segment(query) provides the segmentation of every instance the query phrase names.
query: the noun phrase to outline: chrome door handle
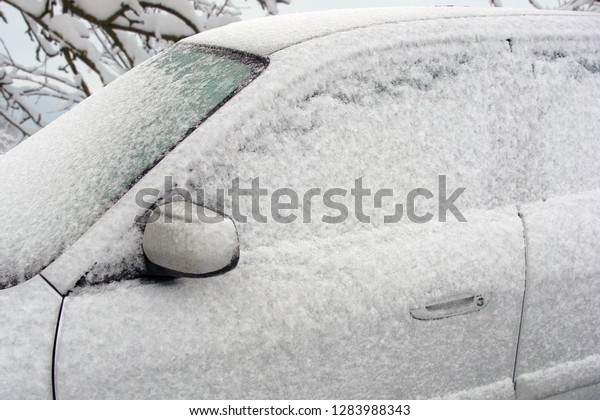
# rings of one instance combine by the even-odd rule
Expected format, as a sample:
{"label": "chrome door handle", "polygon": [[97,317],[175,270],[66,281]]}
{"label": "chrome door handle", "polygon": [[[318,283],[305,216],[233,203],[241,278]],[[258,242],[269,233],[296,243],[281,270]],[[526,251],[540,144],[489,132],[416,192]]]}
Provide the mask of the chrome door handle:
{"label": "chrome door handle", "polygon": [[437,301],[432,302],[422,307],[410,309],[410,313],[412,317],[418,320],[429,320],[440,319],[469,313],[479,311],[487,305],[489,299],[489,295],[466,292],[466,293],[456,295]]}

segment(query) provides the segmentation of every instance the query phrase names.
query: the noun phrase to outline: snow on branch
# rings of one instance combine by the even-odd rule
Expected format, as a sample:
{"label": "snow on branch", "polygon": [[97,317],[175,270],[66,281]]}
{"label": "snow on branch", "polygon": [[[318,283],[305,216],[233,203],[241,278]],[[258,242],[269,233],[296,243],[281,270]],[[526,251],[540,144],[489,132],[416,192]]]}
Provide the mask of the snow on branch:
{"label": "snow on branch", "polygon": [[[68,109],[117,77],[176,41],[199,32],[239,20],[242,12],[229,0],[0,0],[0,19],[10,25],[25,27],[25,36],[33,45],[34,56],[25,63],[16,61],[13,57],[20,45],[0,45],[0,118],[27,137],[48,123],[38,110],[40,102],[56,104],[57,111]],[[277,13],[277,3],[289,3],[290,0],[256,0],[272,14]]]}
{"label": "snow on branch", "polygon": [[[528,0],[528,3],[532,6],[538,9],[554,9],[570,11],[579,11],[600,12],[600,0],[558,0],[556,6],[552,7],[547,7],[543,5],[537,0]],[[490,5],[498,7],[504,7],[502,0],[490,0]]]}
{"label": "snow on branch", "polygon": [[290,4],[291,0],[258,0],[258,1],[263,9],[263,10],[267,10],[269,14],[273,14],[274,15],[278,13],[278,10],[277,3]]}

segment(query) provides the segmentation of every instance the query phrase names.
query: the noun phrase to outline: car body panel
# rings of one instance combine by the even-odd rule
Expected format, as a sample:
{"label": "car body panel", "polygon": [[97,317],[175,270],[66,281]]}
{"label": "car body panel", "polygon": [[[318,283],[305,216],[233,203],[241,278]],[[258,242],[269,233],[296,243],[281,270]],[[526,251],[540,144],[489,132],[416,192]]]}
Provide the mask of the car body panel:
{"label": "car body panel", "polygon": [[0,295],[0,317],[3,323],[0,333],[0,399],[53,399],[52,373],[54,341],[62,298],[51,286],[38,275],[27,282],[3,291]]}
{"label": "car body panel", "polygon": [[596,384],[581,388],[575,389],[571,391],[553,396],[547,399],[562,400],[600,400],[600,384]]}
{"label": "car body panel", "polygon": [[519,398],[543,398],[600,382],[600,322],[597,317],[600,304],[600,224],[588,222],[600,220],[600,191],[591,192],[551,199],[546,201],[524,205],[522,211],[527,235],[528,263],[527,284],[517,367],[517,394]]}

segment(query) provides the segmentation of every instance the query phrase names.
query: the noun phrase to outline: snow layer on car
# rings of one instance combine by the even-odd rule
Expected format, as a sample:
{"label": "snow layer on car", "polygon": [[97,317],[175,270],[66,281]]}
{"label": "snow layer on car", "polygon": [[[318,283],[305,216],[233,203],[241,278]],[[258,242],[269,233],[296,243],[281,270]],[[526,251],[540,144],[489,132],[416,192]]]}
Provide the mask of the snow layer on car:
{"label": "snow layer on car", "polygon": [[[600,31],[597,17],[541,17],[537,16],[413,22],[345,32],[318,39],[276,53],[264,74],[213,116],[156,167],[71,250],[44,273],[62,290],[68,290],[87,272],[85,283],[96,283],[131,276],[144,263],[139,244],[141,230],[130,222],[143,211],[136,205],[135,195],[144,188],[164,188],[165,177],[172,176],[177,186],[206,192],[199,202],[218,208],[217,188],[230,188],[232,179],[240,176],[242,186],[248,187],[252,178],[260,176],[262,186],[271,190],[288,186],[301,194],[311,188],[352,187],[354,179],[362,176],[367,188],[392,188],[401,204],[410,190],[421,186],[437,193],[438,174],[447,175],[449,189],[467,187],[457,203],[461,209],[487,208],[542,199],[571,192],[600,188],[597,108],[600,89],[600,74],[597,70]],[[320,216],[329,210],[314,199],[312,223],[259,223],[238,224],[242,250],[282,239],[322,237],[381,227],[382,214],[393,214],[395,200],[384,200],[384,208],[377,209],[365,200],[365,211],[373,216],[371,224],[357,223],[351,202],[348,222],[333,225],[320,222]],[[417,203],[417,213],[437,210],[433,199]],[[269,201],[262,201],[261,213],[270,215]],[[244,212],[249,213],[250,203],[242,200]],[[232,209],[225,202],[225,213]]]}
{"label": "snow layer on car", "polygon": [[[275,53],[265,73],[212,117],[154,169],[93,228],[72,251],[57,262],[51,277],[68,290],[94,263],[98,263],[85,279],[90,283],[118,278],[119,268],[140,260],[137,245],[128,241],[141,235],[130,221],[141,211],[133,204],[136,192],[145,187],[160,187],[171,174],[178,186],[203,187],[209,194],[238,175],[247,182],[258,175],[268,188],[288,186],[300,191],[315,187],[348,186],[355,176],[363,176],[371,188],[392,186],[401,197],[407,188],[430,187],[438,174],[447,174],[452,186],[468,187],[460,202],[468,223],[379,225],[358,223],[352,218],[339,225],[314,224],[238,224],[242,250],[238,268],[218,278],[150,284],[138,280],[105,286],[80,288],[66,300],[58,363],[58,379],[64,386],[64,397],[125,397],[141,388],[146,396],[164,397],[167,388],[173,397],[286,397],[303,388],[304,397],[361,397],[453,395],[457,397],[506,395],[511,374],[524,272],[523,230],[514,206],[500,210],[471,210],[545,199],[566,193],[599,188],[597,101],[599,90],[597,18],[534,18],[421,22],[340,33]],[[498,288],[503,309],[493,305],[475,316],[442,320],[447,329],[408,323],[408,308],[448,290],[446,280],[457,291],[476,285],[481,276]],[[460,382],[431,378],[418,369],[433,363],[442,363]],[[483,338],[504,357],[471,351]],[[477,387],[473,366],[488,366],[484,387]],[[391,366],[408,368],[406,383],[390,376]],[[381,388],[366,389],[364,379],[379,373]],[[131,251],[129,260],[115,259],[113,247]],[[453,342],[457,353],[444,354],[439,342]],[[118,377],[138,378],[135,387],[125,385]],[[216,196],[207,195],[206,204],[216,205]],[[338,139],[325,135],[334,126]],[[419,345],[430,352],[413,352]],[[430,209],[421,202],[417,211]]]}
{"label": "snow layer on car", "polygon": [[[410,187],[434,187],[437,174],[447,174],[452,186],[468,186],[460,202],[468,222],[418,225],[405,222],[393,225],[361,224],[351,217],[346,223],[328,226],[315,217],[312,224],[238,223],[242,250],[238,268],[220,277],[149,284],[139,279],[114,285],[78,288],[66,301],[57,372],[67,397],[132,395],[134,388],[117,381],[115,364],[125,355],[136,354],[126,376],[140,379],[136,384],[147,395],[163,397],[166,387],[177,397],[285,397],[309,383],[304,396],[343,395],[381,397],[393,389],[400,395],[508,396],[506,383],[511,380],[524,272],[523,230],[514,204],[599,187],[596,110],[599,74],[594,71],[599,32],[597,18],[565,19],[535,17],[413,23],[341,33],[277,52],[265,73],[207,121],[121,200],[81,241],[82,254],[74,248],[49,273],[67,290],[96,262],[86,279],[89,284],[120,277],[111,246],[132,251],[129,267],[138,257],[136,245],[119,238],[132,231],[127,240],[141,236],[131,222],[140,211],[134,204],[135,193],[145,187],[162,187],[165,176],[173,176],[177,186],[206,189],[205,204],[216,205],[215,187],[225,187],[237,175],[247,182],[258,175],[268,188],[290,187],[302,192],[314,187],[347,186],[360,175],[371,188],[394,187],[400,198]],[[442,320],[449,336],[439,337],[439,328],[409,322],[407,309],[449,290],[461,291],[479,284],[497,287],[500,300],[475,316]],[[415,368],[439,362],[462,382],[434,380],[416,369],[401,384],[387,375],[378,389],[366,389],[363,375],[390,374],[389,365]],[[562,127],[537,118],[559,112],[546,105],[563,104],[572,121]],[[561,73],[571,95],[552,89],[557,98],[540,97]],[[486,366],[485,386],[476,388],[474,366]],[[468,351],[485,341],[501,355]],[[453,342],[457,351],[449,358],[438,343]],[[418,212],[431,209],[431,204],[419,203]],[[574,137],[588,154],[574,149]],[[420,345],[431,352],[409,353]],[[548,69],[534,74],[533,63]],[[366,363],[376,363],[381,369],[367,369]],[[414,383],[416,388],[404,392],[406,383]],[[576,40],[557,40],[551,33]],[[451,394],[469,388],[472,394]],[[552,171],[542,163],[553,160]],[[262,212],[269,215],[268,205],[263,203]],[[552,180],[563,175],[557,188]],[[540,133],[531,144],[531,132]],[[103,246],[93,243],[100,236]]]}
{"label": "snow layer on car", "polygon": [[457,18],[466,18],[486,16],[493,17],[523,15],[552,15],[558,12],[531,9],[444,7],[430,8],[408,7],[406,8],[384,8],[333,10],[314,13],[299,13],[245,21],[218,28],[186,38],[183,42],[195,43],[230,48],[262,55],[269,55],[282,49],[306,40],[324,36],[338,32],[364,27],[389,23],[408,22],[419,20]]}
{"label": "snow layer on car", "polygon": [[[559,363],[538,371],[521,375],[517,379],[517,398],[522,399],[542,399],[575,391],[583,384],[587,387],[592,387],[596,384],[595,395],[588,399],[596,399],[600,396],[598,388],[600,385],[599,377],[600,367],[600,354],[594,354],[578,360]],[[569,340],[565,336],[564,341]],[[593,392],[594,388],[588,391]]]}
{"label": "snow layer on car", "polygon": [[490,384],[471,389],[462,390],[458,392],[452,393],[437,397],[431,399],[459,400],[469,399],[478,400],[488,400],[509,399],[513,399],[515,395],[514,386],[512,379],[508,378],[507,379]]}
{"label": "snow layer on car", "polygon": [[550,397],[547,399],[566,400],[600,400],[600,383],[598,384],[592,385],[580,388]]}
{"label": "snow layer on car", "polygon": [[0,293],[0,317],[2,324],[0,331],[0,399],[52,399],[52,358],[57,319],[62,298],[39,275],[28,282]]}

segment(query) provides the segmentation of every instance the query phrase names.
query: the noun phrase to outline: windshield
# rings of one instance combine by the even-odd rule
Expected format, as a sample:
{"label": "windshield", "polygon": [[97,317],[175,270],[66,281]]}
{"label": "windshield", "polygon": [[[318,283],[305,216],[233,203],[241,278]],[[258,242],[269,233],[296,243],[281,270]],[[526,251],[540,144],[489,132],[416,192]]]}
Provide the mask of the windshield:
{"label": "windshield", "polygon": [[124,75],[0,158],[0,210],[5,220],[0,233],[0,289],[20,283],[38,273],[86,231],[138,179],[213,111],[263,70],[266,63],[259,58],[188,44],[178,44]]}

